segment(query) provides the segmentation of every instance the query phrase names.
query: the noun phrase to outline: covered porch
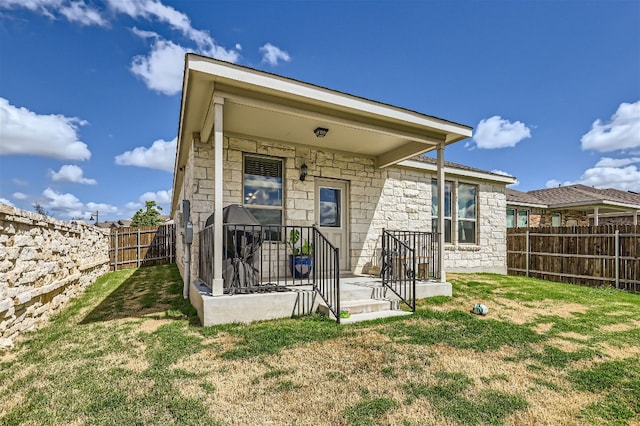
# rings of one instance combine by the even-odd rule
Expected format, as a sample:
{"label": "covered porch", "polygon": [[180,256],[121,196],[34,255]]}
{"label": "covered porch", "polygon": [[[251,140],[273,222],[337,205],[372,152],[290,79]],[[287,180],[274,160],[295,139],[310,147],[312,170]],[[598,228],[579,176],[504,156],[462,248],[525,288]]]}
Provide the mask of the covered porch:
{"label": "covered porch", "polygon": [[[471,127],[279,76],[188,53],[186,59],[172,208],[186,237],[183,241],[185,296],[189,296],[191,287],[206,282],[207,297],[239,297],[239,287],[225,285],[225,271],[229,270],[226,239],[231,230],[223,221],[223,208],[231,204],[239,204],[250,209],[259,220],[262,240],[261,259],[279,272],[258,283],[256,290],[270,288],[273,294],[285,293],[277,289],[290,287],[282,271],[287,269],[286,241],[291,231],[297,229],[303,236],[298,244],[313,242],[313,272],[308,283],[294,276],[292,285],[310,285],[339,320],[341,287],[345,275],[384,276],[381,263],[385,229],[419,230],[430,238],[433,245],[430,261],[414,267],[414,279],[421,268],[425,281],[446,283],[443,235],[431,229],[430,176],[397,168],[398,164],[423,153],[437,150],[438,211],[444,211],[445,193],[444,151],[446,146],[471,136]],[[444,229],[444,215],[439,215],[436,228]],[[247,267],[241,267],[242,272],[234,271],[237,276],[246,273]],[[396,245],[405,243],[395,235]],[[406,300],[415,299],[415,290]]]}

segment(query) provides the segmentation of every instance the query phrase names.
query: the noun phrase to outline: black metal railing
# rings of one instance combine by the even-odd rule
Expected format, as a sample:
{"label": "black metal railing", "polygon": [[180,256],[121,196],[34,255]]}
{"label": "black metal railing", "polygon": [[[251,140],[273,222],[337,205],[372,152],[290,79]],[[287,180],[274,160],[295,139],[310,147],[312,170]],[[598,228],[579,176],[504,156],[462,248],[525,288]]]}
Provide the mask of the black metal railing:
{"label": "black metal railing", "polygon": [[[230,294],[284,291],[293,286],[309,286],[320,295],[339,322],[339,252],[316,227],[306,226],[232,225],[223,224],[223,255],[222,274],[224,281],[224,293]],[[199,279],[209,286],[213,284],[213,225],[200,231]]]}
{"label": "black metal railing", "polygon": [[389,231],[383,230],[382,241],[382,256],[381,275],[383,286],[390,290],[405,304],[413,311],[415,311],[416,267],[416,262],[415,249],[411,247],[408,243],[398,238],[393,231]]}
{"label": "black metal railing", "polygon": [[324,301],[335,317],[337,322],[340,323],[340,276],[339,249],[334,246],[314,225],[313,230],[314,260],[317,266],[314,270],[313,275],[313,282],[314,288]]}
{"label": "black metal railing", "polygon": [[440,274],[438,256],[439,233],[424,232],[418,231],[390,230],[383,231],[388,233],[404,243],[415,251],[416,263],[415,275],[417,280],[440,280]]}
{"label": "black metal railing", "polygon": [[199,279],[211,288],[212,286],[214,274],[213,275],[214,242],[214,225],[209,225],[199,232],[199,261],[198,265]]}

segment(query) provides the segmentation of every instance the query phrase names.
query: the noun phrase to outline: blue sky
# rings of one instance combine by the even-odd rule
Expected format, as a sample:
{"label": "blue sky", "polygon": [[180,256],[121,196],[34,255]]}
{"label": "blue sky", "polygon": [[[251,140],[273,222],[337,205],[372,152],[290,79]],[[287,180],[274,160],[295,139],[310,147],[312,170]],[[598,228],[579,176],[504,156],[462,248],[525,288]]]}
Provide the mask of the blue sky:
{"label": "blue sky", "polygon": [[515,188],[523,191],[572,183],[640,191],[640,1],[288,1],[0,0],[0,201],[31,211],[36,201],[58,219],[85,218],[98,209],[101,220],[129,217],[149,199],[156,200],[168,213],[179,111],[183,58],[187,50],[425,113],[474,127],[474,137],[446,149],[446,160],[517,176]]}

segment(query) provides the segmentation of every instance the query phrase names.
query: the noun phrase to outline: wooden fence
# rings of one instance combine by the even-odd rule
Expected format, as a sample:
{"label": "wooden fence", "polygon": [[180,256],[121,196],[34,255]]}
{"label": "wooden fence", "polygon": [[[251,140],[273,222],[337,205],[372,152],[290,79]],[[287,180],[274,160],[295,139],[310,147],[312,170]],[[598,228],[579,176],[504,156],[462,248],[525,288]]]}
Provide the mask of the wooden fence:
{"label": "wooden fence", "polygon": [[640,225],[603,225],[599,226],[569,227],[517,228],[507,229],[507,257],[508,273],[512,275],[523,275],[552,281],[597,286],[608,286],[634,292],[640,292]]}
{"label": "wooden fence", "polygon": [[157,226],[115,228],[111,230],[110,255],[110,266],[111,270],[118,270],[144,266],[148,266],[171,263],[175,263],[175,244],[176,234],[174,224]]}

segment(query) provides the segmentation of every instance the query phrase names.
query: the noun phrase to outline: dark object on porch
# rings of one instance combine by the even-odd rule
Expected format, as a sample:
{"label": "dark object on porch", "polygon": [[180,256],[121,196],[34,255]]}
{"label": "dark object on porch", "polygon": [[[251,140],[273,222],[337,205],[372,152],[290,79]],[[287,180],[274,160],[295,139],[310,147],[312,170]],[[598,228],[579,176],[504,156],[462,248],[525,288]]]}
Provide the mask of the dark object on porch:
{"label": "dark object on porch", "polygon": [[[248,292],[259,284],[258,276],[260,257],[259,253],[262,243],[262,230],[260,222],[253,216],[249,210],[239,204],[233,204],[223,208],[223,220],[225,231],[223,238],[223,244],[225,249],[223,259],[223,275],[225,292],[229,294]],[[213,222],[213,215],[207,219],[206,226]]]}

